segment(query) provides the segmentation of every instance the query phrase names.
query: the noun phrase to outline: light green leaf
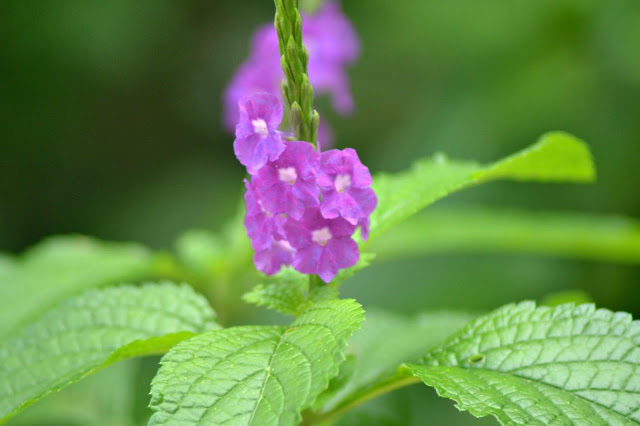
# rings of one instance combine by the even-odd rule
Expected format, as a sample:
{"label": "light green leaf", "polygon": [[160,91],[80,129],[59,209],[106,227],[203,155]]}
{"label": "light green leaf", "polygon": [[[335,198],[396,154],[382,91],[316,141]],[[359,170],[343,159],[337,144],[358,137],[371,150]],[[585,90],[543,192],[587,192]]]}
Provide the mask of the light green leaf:
{"label": "light green leaf", "polygon": [[78,380],[91,373],[123,358],[162,353],[180,341],[201,332],[216,327],[214,314],[204,298],[196,294],[186,285],[179,286],[165,283],[145,285],[141,287],[125,286],[90,291],[66,301],[45,313],[36,321],[13,334],[0,345],[0,419],[14,414],[27,405]]}
{"label": "light green leaf", "polygon": [[533,303],[527,302],[517,305],[509,305],[472,323],[427,355],[421,364],[407,365],[411,372],[436,389],[440,395],[457,401],[459,410],[467,410],[477,417],[493,415],[504,425],[640,425],[640,322],[633,321],[629,314],[598,310],[591,305],[562,305],[554,308],[544,307],[536,308]]}
{"label": "light green leaf", "polygon": [[506,179],[523,181],[591,183],[595,178],[595,171],[587,145],[579,139],[560,131],[544,134],[536,144],[505,159],[489,165],[482,165],[472,162],[452,162],[442,155],[438,155],[431,159],[421,160],[414,164],[410,170],[393,175],[383,174],[374,177],[374,188],[378,196],[378,206],[371,216],[370,242],[392,226],[412,215],[432,203],[455,191],[483,182],[499,179]]}
{"label": "light green leaf", "polygon": [[85,236],[61,236],[47,239],[27,251],[5,267],[0,267],[0,338],[19,326],[65,298],[85,289],[111,284],[148,278],[151,273],[153,255],[146,249],[136,244],[103,242]]}
{"label": "light green leaf", "polygon": [[368,249],[377,253],[381,260],[412,256],[421,256],[440,253],[477,252],[517,252],[624,263],[640,263],[640,222],[629,218],[564,212],[535,212],[469,207],[454,209],[430,209],[396,226],[393,232],[384,234]]}
{"label": "light green leaf", "polygon": [[288,327],[267,326],[241,327],[210,332],[179,344],[164,357],[158,375],[153,379],[151,406],[155,412],[150,421],[151,425],[179,424],[294,425],[300,420],[300,410],[309,406],[328,385],[330,379],[337,375],[347,340],[364,319],[361,307],[354,300],[328,300],[312,305]]}
{"label": "light green leaf", "polygon": [[137,381],[140,368],[136,360],[132,359],[117,363],[95,373],[74,384],[27,407],[7,423],[12,426],[83,425],[108,426],[141,424],[133,415],[140,407],[137,403],[139,388]]}
{"label": "light green leaf", "polygon": [[289,267],[284,267],[280,272],[271,277],[265,276],[263,283],[257,285],[250,291],[243,295],[243,299],[248,303],[269,308],[288,315],[296,316],[308,306],[309,276],[300,273]]}

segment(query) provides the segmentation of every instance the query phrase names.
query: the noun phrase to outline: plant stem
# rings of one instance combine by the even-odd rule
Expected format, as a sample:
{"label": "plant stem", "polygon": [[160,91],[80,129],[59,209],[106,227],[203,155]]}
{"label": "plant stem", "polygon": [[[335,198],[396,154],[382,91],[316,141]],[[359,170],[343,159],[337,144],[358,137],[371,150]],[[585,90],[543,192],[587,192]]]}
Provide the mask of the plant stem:
{"label": "plant stem", "polygon": [[276,11],[275,24],[278,36],[282,67],[285,77],[282,86],[283,96],[287,109],[290,113],[291,125],[297,140],[311,142],[315,148],[317,141],[317,131],[319,120],[319,115],[313,108],[313,89],[309,80],[307,67],[308,63],[308,53],[303,43],[302,36],[302,21],[299,11],[299,0],[275,0]]}
{"label": "plant stem", "polygon": [[356,393],[339,405],[326,412],[318,412],[320,413],[309,412],[303,417],[302,425],[323,424],[329,424],[337,419],[338,417],[356,407],[368,401],[391,391],[420,382],[421,379],[412,375],[401,374],[403,375],[395,375],[373,386]]}

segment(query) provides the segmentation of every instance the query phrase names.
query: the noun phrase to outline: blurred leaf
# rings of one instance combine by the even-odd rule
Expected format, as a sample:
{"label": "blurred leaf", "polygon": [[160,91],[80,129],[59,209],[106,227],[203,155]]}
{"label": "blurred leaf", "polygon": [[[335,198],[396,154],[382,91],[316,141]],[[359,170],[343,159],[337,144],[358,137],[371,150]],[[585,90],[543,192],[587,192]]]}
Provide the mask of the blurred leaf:
{"label": "blurred leaf", "polygon": [[374,177],[374,188],[378,196],[378,206],[371,216],[371,229],[369,242],[374,240],[378,235],[432,203],[460,189],[490,180],[505,179],[522,181],[559,182],[592,182],[595,178],[595,172],[590,153],[585,143],[570,135],[562,132],[553,132],[543,135],[537,143],[526,149],[493,164],[483,165],[471,162],[452,162],[442,155],[436,155],[433,159],[419,160],[410,170],[393,175],[383,174]]}
{"label": "blurred leaf", "polygon": [[419,377],[428,385],[435,387],[440,395],[457,401],[459,409],[468,411],[476,417],[493,415],[504,425],[534,425],[561,424],[590,425],[631,425],[640,423],[640,322],[633,321],[629,314],[596,309],[591,305],[563,305],[555,308],[543,307],[536,308],[530,301],[516,305],[509,305],[475,321],[453,336],[426,356],[421,364],[412,364],[407,366],[411,373]]}
{"label": "blurred leaf", "polygon": [[151,407],[155,412],[150,421],[151,425],[188,423],[213,424],[266,424],[293,425],[300,420],[300,410],[308,407],[327,386],[331,378],[338,374],[338,367],[342,363],[347,340],[363,321],[363,310],[355,301],[346,299],[320,302],[312,306],[295,320],[289,328],[273,326],[238,327],[210,332],[184,342],[174,348],[163,358],[159,372],[153,381]]}
{"label": "blurred leaf", "polygon": [[345,280],[353,276],[358,272],[363,269],[368,267],[373,261],[377,256],[377,254],[371,253],[360,253],[360,258],[357,263],[353,266],[345,269],[340,270],[336,276],[332,281],[331,284],[337,287]]}
{"label": "blurred leaf", "polygon": [[216,326],[215,315],[204,299],[185,285],[163,284],[148,284],[141,287],[125,286],[100,290],[92,290],[64,302],[41,316],[38,320],[12,335],[0,345],[0,418],[13,415],[24,407],[45,396],[79,380],[83,377],[118,360],[129,357],[163,353],[180,341]]}
{"label": "blurred leaf", "polygon": [[578,305],[584,304],[593,303],[593,301],[589,294],[579,290],[567,290],[569,291],[556,292],[545,296],[542,300],[540,304],[546,306],[553,307],[561,305],[570,303]]}
{"label": "blurred leaf", "polygon": [[93,374],[74,384],[31,405],[10,420],[9,425],[40,426],[47,426],[51,425],[62,426],[82,425],[103,426],[118,426],[139,424],[134,417],[136,384],[137,375],[139,366],[136,360],[125,360]]}
{"label": "blurred leaf", "polygon": [[347,382],[323,408],[324,413],[342,406],[347,406],[350,402],[359,398],[361,392],[369,393],[374,385],[394,375],[399,365],[418,360],[430,349],[439,344],[470,321],[476,315],[460,312],[429,312],[410,317],[381,310],[368,310],[362,329],[355,334],[349,343],[348,353],[355,356],[353,372]]}
{"label": "blurred leaf", "polygon": [[224,248],[223,244],[218,237],[209,231],[205,230],[189,230],[180,235],[176,243],[176,250],[179,258],[187,268],[202,274],[209,274],[216,269],[216,260],[220,259],[224,253]]}
{"label": "blurred leaf", "polygon": [[[330,424],[337,426],[351,426],[355,425],[378,426],[403,426],[421,424],[445,424],[443,423],[433,423],[434,416],[430,413],[428,422],[420,423],[416,423],[413,418],[412,403],[416,403],[424,407],[424,400],[412,401],[402,389],[400,391],[384,394],[374,400],[369,401],[350,410]],[[447,426],[454,426],[448,423]]]}
{"label": "blurred leaf", "polygon": [[149,250],[137,244],[104,242],[84,236],[59,236],[47,239],[28,250],[5,268],[0,264],[0,337],[67,297],[85,289],[127,281],[133,281],[150,277],[153,257]]}
{"label": "blurred leaf", "polygon": [[520,252],[623,263],[640,263],[640,222],[633,219],[616,216],[592,215],[580,213],[550,212],[535,212],[469,207],[454,209],[432,209],[398,224],[393,231],[382,236],[368,249],[377,253],[380,259],[389,259],[428,255],[440,253],[497,252]]}

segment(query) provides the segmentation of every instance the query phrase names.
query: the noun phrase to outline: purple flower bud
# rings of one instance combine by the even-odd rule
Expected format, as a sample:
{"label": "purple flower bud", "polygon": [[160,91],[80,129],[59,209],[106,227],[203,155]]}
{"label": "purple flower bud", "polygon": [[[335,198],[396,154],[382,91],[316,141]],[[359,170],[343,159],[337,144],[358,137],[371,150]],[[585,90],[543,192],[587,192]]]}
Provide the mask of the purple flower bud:
{"label": "purple flower bud", "polygon": [[239,103],[240,117],[236,129],[236,139],[234,143],[234,152],[241,163],[247,167],[249,173],[253,174],[266,163],[277,159],[284,150],[284,144],[277,129],[282,119],[283,110],[282,105],[276,96],[268,93],[257,93],[241,99]]}
{"label": "purple flower bud", "polygon": [[300,221],[289,220],[283,227],[290,243],[296,250],[296,254],[293,263],[293,267],[300,272],[307,274],[317,274],[327,283],[331,281],[340,269],[352,266],[359,260],[359,253],[357,244],[351,237],[356,227],[342,218],[332,219],[325,219],[317,208],[311,208],[306,210]]}
{"label": "purple flower bud", "polygon": [[286,220],[286,216],[272,214],[263,208],[262,204],[254,185],[250,183],[245,179],[245,185],[247,189],[244,197],[247,209],[244,224],[254,250],[259,251],[270,248],[274,238],[278,239],[282,239],[283,231],[283,225]]}
{"label": "purple flower bud", "polygon": [[320,171],[317,178],[318,184],[322,190],[322,196],[321,211],[323,216],[330,219],[341,216],[352,224],[357,226],[359,219],[368,217],[377,205],[377,198],[374,191],[370,187],[373,182],[368,168],[361,163],[354,149],[348,148],[342,151],[334,149],[322,153]]}
{"label": "purple flower bud", "polygon": [[260,271],[268,275],[274,275],[280,270],[283,265],[292,265],[296,251],[286,240],[276,240],[274,239],[269,247],[255,253],[253,258],[256,268]]}
{"label": "purple flower bud", "polygon": [[277,160],[268,163],[258,171],[253,180],[256,190],[260,195],[262,206],[267,210],[274,213],[285,213],[296,220],[301,218],[306,208],[318,206],[319,202],[319,189],[316,182],[316,176],[320,163],[320,155],[315,151],[310,143],[297,141],[285,142],[285,149]]}

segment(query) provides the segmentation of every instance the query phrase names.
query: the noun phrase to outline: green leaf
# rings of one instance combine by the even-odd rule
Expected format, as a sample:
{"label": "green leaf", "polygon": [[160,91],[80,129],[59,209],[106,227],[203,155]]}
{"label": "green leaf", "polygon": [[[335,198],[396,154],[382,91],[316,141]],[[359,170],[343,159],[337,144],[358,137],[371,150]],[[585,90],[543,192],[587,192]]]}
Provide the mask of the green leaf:
{"label": "green leaf", "polygon": [[312,276],[303,274],[290,267],[285,267],[274,276],[262,276],[262,282],[243,295],[243,300],[248,303],[269,308],[287,315],[297,316],[312,304],[324,299],[334,299],[338,297],[338,287],[342,282],[370,264],[375,255],[367,253],[361,253],[359,261],[353,267],[341,270],[329,284],[322,283],[318,286],[311,286]]}
{"label": "green leaf", "polygon": [[153,379],[151,406],[155,412],[150,421],[151,425],[177,424],[292,425],[300,421],[300,410],[310,406],[315,399],[328,385],[330,379],[337,375],[347,340],[363,321],[363,313],[359,304],[352,300],[328,300],[312,305],[288,327],[266,326],[242,327],[213,331],[183,342],[170,351],[162,360],[158,375]]}
{"label": "green leaf", "polygon": [[455,209],[431,209],[396,226],[394,232],[383,235],[367,249],[377,253],[381,260],[444,253],[488,252],[529,253],[622,263],[640,263],[640,221],[624,217],[562,212],[533,212],[472,207]]}
{"label": "green leaf", "polygon": [[250,291],[243,295],[243,300],[254,305],[267,307],[287,315],[297,316],[307,307],[310,302],[308,298],[309,284],[309,276],[298,272],[289,267],[285,267],[273,277],[265,276],[263,283],[257,285]]}
{"label": "green leaf", "polygon": [[102,242],[85,236],[61,236],[47,239],[33,247],[4,267],[0,267],[0,338],[62,300],[80,291],[99,286],[147,278],[151,275],[153,256],[147,249],[135,244]]}
{"label": "green leaf", "polygon": [[140,373],[138,360],[127,360],[110,366],[106,369],[98,371],[78,382],[29,406],[9,421],[11,426],[21,425],[26,426],[67,425],[99,425],[108,426],[141,424],[133,415],[135,411],[141,407],[136,406],[137,392],[140,387],[136,382]]}
{"label": "green leaf", "polygon": [[595,179],[595,172],[590,153],[585,142],[561,131],[544,134],[536,144],[505,159],[489,165],[482,165],[472,162],[452,162],[442,155],[437,155],[433,159],[419,160],[410,170],[393,175],[383,174],[374,177],[374,188],[378,196],[378,206],[371,216],[371,228],[369,241],[372,241],[379,235],[394,225],[436,201],[455,191],[490,180],[505,179],[524,181],[589,183]]}
{"label": "green leaf", "polygon": [[163,353],[180,341],[216,326],[214,313],[203,298],[192,291],[190,287],[164,283],[145,285],[141,287],[125,286],[90,291],[66,301],[42,315],[38,320],[12,335],[0,345],[0,418],[11,416],[27,405],[78,380],[95,371],[121,359],[129,357]]}
{"label": "green leaf", "polygon": [[640,425],[640,322],[633,321],[629,314],[596,309],[591,305],[563,305],[553,308],[537,307],[529,301],[518,305],[509,305],[473,322],[426,356],[421,364],[407,365],[411,372],[436,389],[440,395],[457,401],[459,410],[467,410],[477,417],[493,415],[504,425]]}

